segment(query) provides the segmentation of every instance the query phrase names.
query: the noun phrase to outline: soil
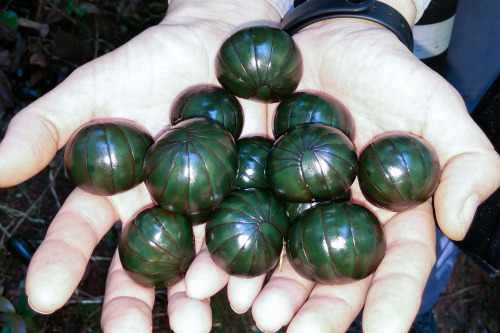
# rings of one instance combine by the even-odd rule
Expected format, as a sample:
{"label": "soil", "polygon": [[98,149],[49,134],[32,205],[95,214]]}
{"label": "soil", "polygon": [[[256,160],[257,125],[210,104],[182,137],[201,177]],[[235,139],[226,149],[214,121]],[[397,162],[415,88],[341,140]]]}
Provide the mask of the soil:
{"label": "soil", "polygon": [[[116,48],[146,28],[158,22],[167,8],[164,1],[123,0],[119,1],[89,1],[67,0],[39,1],[17,0],[2,4],[0,15],[0,92],[0,134],[2,138],[12,117],[24,107],[54,87],[80,65]],[[27,265],[15,249],[7,247],[8,241],[12,236],[19,237],[28,243],[24,246],[36,248],[41,242],[51,221],[74,186],[65,174],[60,151],[51,163],[35,177],[15,187],[0,190],[0,295],[19,307],[27,321],[31,320],[36,326],[35,332],[100,332],[100,317],[107,271],[119,237],[119,226],[110,230],[94,251],[83,279],[68,303],[61,309],[50,315],[40,315],[29,312],[23,302],[23,281],[26,275]],[[440,332],[500,332],[500,279],[491,277],[463,252],[459,250],[457,261],[451,277],[435,308]],[[237,315],[231,312],[223,291],[211,300],[214,313],[213,332],[258,332],[249,314]],[[166,314],[167,299],[165,290],[158,290],[156,296],[154,315],[154,332],[171,332],[165,326],[168,321]]]}

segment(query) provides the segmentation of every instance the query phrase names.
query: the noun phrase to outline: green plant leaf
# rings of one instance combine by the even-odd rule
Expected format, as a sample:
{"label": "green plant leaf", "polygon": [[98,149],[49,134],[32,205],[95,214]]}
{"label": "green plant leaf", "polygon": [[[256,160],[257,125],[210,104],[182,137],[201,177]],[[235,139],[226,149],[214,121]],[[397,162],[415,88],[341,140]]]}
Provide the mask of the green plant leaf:
{"label": "green plant leaf", "polygon": [[6,298],[2,296],[0,296],[0,312],[9,313],[15,313],[16,311],[12,303]]}
{"label": "green plant leaf", "polygon": [[0,23],[4,23],[9,27],[13,29],[17,29],[18,27],[18,22],[19,16],[13,11],[5,11],[0,13]]}
{"label": "green plant leaf", "polygon": [[23,318],[19,315],[16,315],[12,317],[11,324],[11,332],[14,333],[25,333],[27,332],[26,327],[26,325]]}
{"label": "green plant leaf", "polygon": [[1,333],[11,333],[11,324],[9,321],[2,329]]}

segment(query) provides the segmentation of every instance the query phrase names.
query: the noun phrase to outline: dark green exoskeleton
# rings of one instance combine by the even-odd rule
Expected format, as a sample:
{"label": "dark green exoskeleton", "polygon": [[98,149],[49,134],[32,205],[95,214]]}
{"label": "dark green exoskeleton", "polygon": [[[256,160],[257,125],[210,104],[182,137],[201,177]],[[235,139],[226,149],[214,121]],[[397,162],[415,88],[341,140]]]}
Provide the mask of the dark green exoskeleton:
{"label": "dark green exoskeleton", "polygon": [[263,188],[268,188],[265,173],[265,167],[268,155],[275,141],[267,137],[255,135],[239,139],[236,143],[239,156],[239,163],[238,174],[235,186],[237,188],[250,188],[254,187]]}
{"label": "dark green exoskeleton", "polygon": [[66,170],[69,177],[77,186],[87,192],[98,195],[113,195],[131,189],[143,181],[142,175],[144,158],[147,151],[153,142],[153,138],[143,126],[130,120],[120,119],[100,119],[84,125],[71,136],[65,148],[64,159]]}
{"label": "dark green exoskeleton", "polygon": [[322,124],[305,124],[293,127],[282,135],[274,144],[269,155],[266,166],[266,176],[269,187],[283,201],[299,203],[330,201],[346,193],[356,178],[357,166],[357,155],[351,141],[338,129]]}
{"label": "dark green exoskeleton", "polygon": [[192,223],[203,223],[206,216],[231,190],[236,180],[238,165],[238,156],[234,139],[230,133],[215,121],[205,118],[194,118],[185,120],[170,128],[162,135],[156,141],[147,152],[144,164],[144,177],[145,183],[150,193],[156,202],[169,210],[194,216],[197,220]]}
{"label": "dark green exoskeleton", "polygon": [[244,277],[254,277],[267,273],[278,263],[283,247],[283,243],[289,227],[289,220],[284,205],[268,191],[258,188],[250,188],[237,190],[230,193],[222,203],[210,214],[206,227],[206,244],[213,261],[230,275]]}
{"label": "dark green exoskeleton", "polygon": [[[286,203],[288,215],[292,223],[299,215],[303,213],[307,210],[311,208],[320,204],[327,203],[325,202],[316,202],[300,203],[296,203],[288,202]],[[331,203],[332,201],[339,202],[350,202],[352,199],[352,192],[350,188],[347,192],[340,195],[333,200],[326,201]]]}
{"label": "dark green exoskeleton", "polygon": [[190,87],[183,91],[180,95],[174,102],[171,108],[170,118],[173,125],[187,119],[198,117],[205,117],[218,122],[228,130],[233,136],[236,141],[239,137],[243,127],[243,110],[237,98],[222,88],[216,86],[205,84],[198,84]]}
{"label": "dark green exoskeleton", "polygon": [[358,176],[360,187],[364,196],[374,205],[380,207],[394,211],[402,211],[410,209],[428,200],[433,194],[438,185],[441,171],[437,154],[429,143],[421,138],[409,133],[395,132],[388,132],[374,139],[365,147],[360,156],[359,163],[359,172]]}
{"label": "dark green exoskeleton", "polygon": [[326,284],[339,284],[352,282],[362,279],[371,274],[377,269],[385,254],[386,244],[383,228],[374,214],[365,207],[352,203],[341,203],[331,202],[317,205],[307,210],[297,218],[291,226],[287,237],[286,248],[289,261],[296,272],[303,277],[314,282]]}
{"label": "dark green exoskeleton", "polygon": [[303,71],[302,54],[289,34],[282,30],[274,27],[260,25],[244,28],[231,35],[222,45],[218,53],[215,64],[216,76],[221,85],[230,92],[239,97],[267,103],[278,102],[295,91],[302,77]]}
{"label": "dark green exoskeleton", "polygon": [[133,280],[143,285],[161,287],[177,282],[182,278],[195,256],[194,237],[191,224],[185,216],[167,210],[160,206],[153,206],[140,212],[124,227],[119,244],[119,256],[123,267]]}
{"label": "dark green exoskeleton", "polygon": [[300,124],[311,123],[320,123],[337,128],[343,132],[352,141],[355,136],[355,124],[351,114],[343,104],[332,96],[325,93],[313,91],[296,92],[287,97],[278,105],[273,121],[273,134],[276,139],[290,128]]}

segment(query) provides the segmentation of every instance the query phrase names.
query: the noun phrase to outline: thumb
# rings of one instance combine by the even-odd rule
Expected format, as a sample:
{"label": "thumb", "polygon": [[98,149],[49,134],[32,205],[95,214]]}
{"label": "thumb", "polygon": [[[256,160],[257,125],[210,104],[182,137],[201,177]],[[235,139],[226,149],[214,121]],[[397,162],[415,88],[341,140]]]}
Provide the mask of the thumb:
{"label": "thumb", "polygon": [[476,211],[479,204],[488,198],[500,185],[500,158],[497,152],[492,149],[485,152],[472,152],[459,155],[449,161],[445,166],[442,173],[440,183],[435,193],[434,198],[436,217],[439,226],[443,232],[452,240],[462,240],[465,236],[471,224]]}
{"label": "thumb", "polygon": [[14,186],[30,178],[42,170],[52,159],[59,149],[63,147],[71,134],[82,124],[90,120],[92,115],[89,100],[84,92],[89,90],[84,89],[80,73],[77,68],[67,79],[54,89],[18,113],[10,122],[6,134],[0,144],[0,188]]}

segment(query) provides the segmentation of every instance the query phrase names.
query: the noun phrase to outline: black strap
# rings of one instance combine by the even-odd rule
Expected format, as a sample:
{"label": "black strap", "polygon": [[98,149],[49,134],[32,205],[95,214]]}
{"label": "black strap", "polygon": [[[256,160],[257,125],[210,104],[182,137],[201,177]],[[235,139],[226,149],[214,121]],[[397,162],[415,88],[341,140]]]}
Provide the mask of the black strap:
{"label": "black strap", "polygon": [[280,27],[291,35],[295,34],[303,28],[316,22],[332,18],[345,17],[366,19],[381,24],[390,30],[407,46],[410,51],[413,51],[413,36],[411,28],[406,20],[400,13],[390,6],[374,0],[311,0],[301,4],[289,12],[283,19]]}

